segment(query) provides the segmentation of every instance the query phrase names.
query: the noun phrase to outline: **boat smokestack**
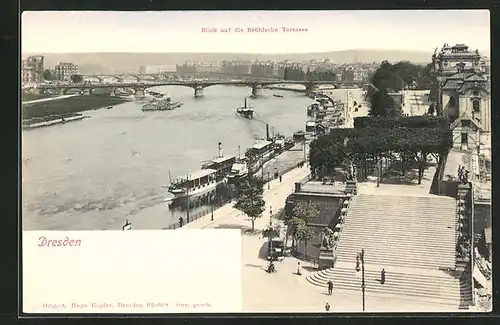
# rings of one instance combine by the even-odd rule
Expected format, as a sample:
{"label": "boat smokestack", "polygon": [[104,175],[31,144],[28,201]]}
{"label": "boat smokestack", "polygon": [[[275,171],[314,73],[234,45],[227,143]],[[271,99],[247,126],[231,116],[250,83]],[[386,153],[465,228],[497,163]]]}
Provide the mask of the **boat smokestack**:
{"label": "boat smokestack", "polygon": [[267,141],[270,141],[269,126],[269,124],[266,124],[266,137]]}
{"label": "boat smokestack", "polygon": [[222,157],[223,152],[222,151],[222,144],[220,141],[218,144],[218,156],[219,158]]}

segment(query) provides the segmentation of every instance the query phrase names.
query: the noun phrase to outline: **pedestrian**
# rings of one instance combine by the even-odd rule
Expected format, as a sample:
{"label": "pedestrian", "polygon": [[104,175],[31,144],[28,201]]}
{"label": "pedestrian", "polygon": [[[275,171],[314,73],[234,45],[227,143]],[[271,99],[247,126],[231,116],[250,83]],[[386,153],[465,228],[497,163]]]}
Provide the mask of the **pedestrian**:
{"label": "pedestrian", "polygon": [[328,286],[328,295],[331,295],[333,290],[333,283],[330,279],[327,284]]}
{"label": "pedestrian", "polygon": [[380,283],[383,284],[385,283],[385,270],[383,269],[382,268],[381,273]]}
{"label": "pedestrian", "polygon": [[301,276],[299,275],[301,275],[300,268],[300,262],[298,262],[297,275]]}
{"label": "pedestrian", "polygon": [[282,181],[282,175],[280,175],[279,178],[280,184]]}
{"label": "pedestrian", "polygon": [[328,311],[330,310],[330,305],[327,301],[325,305],[325,310]]}
{"label": "pedestrian", "polygon": [[183,225],[184,220],[182,216],[179,218],[179,223],[181,228]]}

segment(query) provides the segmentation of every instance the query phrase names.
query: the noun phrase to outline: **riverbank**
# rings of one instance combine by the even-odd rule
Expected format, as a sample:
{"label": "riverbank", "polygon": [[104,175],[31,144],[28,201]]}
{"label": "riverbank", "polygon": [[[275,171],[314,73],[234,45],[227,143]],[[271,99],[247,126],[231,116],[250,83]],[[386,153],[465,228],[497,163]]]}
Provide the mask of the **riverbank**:
{"label": "riverbank", "polygon": [[22,119],[43,118],[48,118],[51,116],[68,116],[73,115],[79,112],[90,110],[94,110],[116,105],[129,101],[126,99],[115,97],[110,97],[106,95],[95,95],[85,96],[78,96],[70,97],[58,100],[37,102],[36,103],[28,104],[22,106]]}
{"label": "riverbank", "polygon": [[34,94],[23,92],[21,94],[21,102],[26,102],[36,100],[51,98],[55,97],[54,95],[50,94]]}

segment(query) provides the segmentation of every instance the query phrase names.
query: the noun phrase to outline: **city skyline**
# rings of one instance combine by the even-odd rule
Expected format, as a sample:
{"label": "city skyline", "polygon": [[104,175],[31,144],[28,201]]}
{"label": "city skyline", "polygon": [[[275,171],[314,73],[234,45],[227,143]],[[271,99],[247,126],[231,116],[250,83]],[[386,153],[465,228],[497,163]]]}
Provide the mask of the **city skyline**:
{"label": "city skyline", "polygon": [[[89,53],[112,52],[147,53],[254,53],[268,54],[291,53],[318,53],[334,51],[369,49],[374,50],[394,50],[428,52],[445,44],[463,43],[480,51],[482,55],[490,56],[490,19],[488,10],[423,10],[387,11],[245,11],[137,12],[24,12],[21,21],[22,53]],[[278,32],[248,32],[248,28],[277,28]],[[282,27],[304,29],[308,31],[284,32]],[[218,28],[217,33],[202,32],[202,28]],[[220,28],[232,28],[230,33],[222,33]],[[234,32],[239,27],[245,32]],[[373,37],[378,34],[383,37]],[[54,38],[55,33],[60,37]]]}

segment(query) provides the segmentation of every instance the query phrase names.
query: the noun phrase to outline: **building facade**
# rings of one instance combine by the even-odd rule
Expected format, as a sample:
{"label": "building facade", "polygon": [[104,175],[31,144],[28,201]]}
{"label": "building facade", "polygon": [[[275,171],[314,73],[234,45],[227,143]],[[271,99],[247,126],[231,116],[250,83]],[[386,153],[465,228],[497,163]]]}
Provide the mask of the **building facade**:
{"label": "building facade", "polygon": [[262,78],[270,78],[277,77],[279,74],[279,67],[273,62],[256,62],[252,64],[251,69],[251,74],[253,77]]}
{"label": "building facade", "polygon": [[252,72],[252,62],[248,61],[223,61],[221,66],[221,70],[220,70],[222,74],[226,74],[240,76],[250,76]]}
{"label": "building facade", "polygon": [[44,78],[43,79],[44,67],[44,56],[31,56],[21,61],[21,81],[23,85],[34,83],[38,83],[43,82]]}
{"label": "building facade", "polygon": [[480,65],[481,57],[477,51],[470,51],[466,45],[460,44],[449,46],[445,44],[439,53],[435,51],[433,58],[434,71],[436,79],[438,113],[449,119],[453,133],[453,147],[459,150],[469,151],[473,150],[484,159],[491,160],[491,99],[489,78],[484,67]]}
{"label": "building facade", "polygon": [[55,66],[55,74],[56,80],[63,81],[70,81],[72,75],[75,75],[79,74],[79,70],[77,65],[76,65],[72,63],[62,62]]}
{"label": "building facade", "polygon": [[145,66],[141,66],[139,70],[139,73],[144,74],[168,73],[175,72],[176,72],[176,65],[147,65]]}

